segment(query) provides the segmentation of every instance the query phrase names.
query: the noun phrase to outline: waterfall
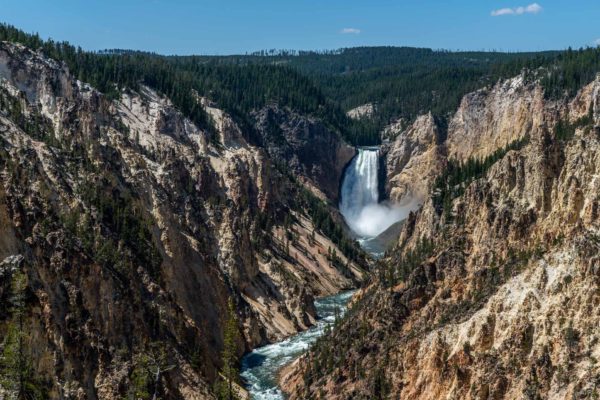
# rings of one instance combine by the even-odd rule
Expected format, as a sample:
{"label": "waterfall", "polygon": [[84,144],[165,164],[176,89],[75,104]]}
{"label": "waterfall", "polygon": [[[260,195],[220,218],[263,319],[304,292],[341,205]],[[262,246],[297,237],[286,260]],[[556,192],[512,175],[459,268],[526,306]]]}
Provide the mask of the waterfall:
{"label": "waterfall", "polygon": [[368,234],[361,228],[360,217],[362,212],[366,206],[378,203],[378,165],[379,151],[374,149],[359,149],[358,153],[347,167],[342,186],[341,194],[340,211],[345,218],[349,226],[357,233],[361,236],[374,236]]}
{"label": "waterfall", "polygon": [[383,203],[379,203],[379,184],[378,180],[379,150],[372,148],[359,148],[358,153],[347,167],[342,184],[340,204],[339,208],[349,227],[361,238],[374,238],[383,232],[392,225],[405,218],[410,210],[415,209],[413,205],[406,207],[393,206]]}

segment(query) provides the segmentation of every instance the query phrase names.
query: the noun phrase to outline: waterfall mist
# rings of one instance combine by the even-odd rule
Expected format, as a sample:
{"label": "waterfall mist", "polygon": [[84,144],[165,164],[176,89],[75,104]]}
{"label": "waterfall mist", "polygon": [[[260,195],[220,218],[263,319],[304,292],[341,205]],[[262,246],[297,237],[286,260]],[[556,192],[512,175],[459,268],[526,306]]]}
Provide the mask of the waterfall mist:
{"label": "waterfall mist", "polygon": [[350,228],[361,238],[372,238],[377,236],[397,222],[407,217],[410,211],[418,208],[418,202],[413,200],[402,206],[378,202],[379,198],[378,168],[379,162],[379,150],[366,148],[357,150],[360,151],[347,168],[342,185],[341,195],[340,210]]}

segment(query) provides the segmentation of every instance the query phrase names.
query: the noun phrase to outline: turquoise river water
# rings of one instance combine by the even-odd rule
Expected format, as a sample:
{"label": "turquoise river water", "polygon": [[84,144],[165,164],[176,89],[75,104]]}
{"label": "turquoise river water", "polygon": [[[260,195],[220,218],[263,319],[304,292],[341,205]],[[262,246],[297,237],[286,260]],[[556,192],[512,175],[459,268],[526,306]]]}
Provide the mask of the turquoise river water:
{"label": "turquoise river water", "polygon": [[277,376],[280,369],[305,352],[318,338],[324,334],[325,328],[333,323],[335,319],[336,309],[340,316],[346,311],[348,303],[354,292],[348,291],[339,294],[318,299],[315,302],[318,318],[317,324],[307,330],[282,341],[264,346],[256,349],[244,356],[242,360],[241,376],[245,383],[246,388],[250,393],[252,400],[281,400],[285,398],[277,384]]}

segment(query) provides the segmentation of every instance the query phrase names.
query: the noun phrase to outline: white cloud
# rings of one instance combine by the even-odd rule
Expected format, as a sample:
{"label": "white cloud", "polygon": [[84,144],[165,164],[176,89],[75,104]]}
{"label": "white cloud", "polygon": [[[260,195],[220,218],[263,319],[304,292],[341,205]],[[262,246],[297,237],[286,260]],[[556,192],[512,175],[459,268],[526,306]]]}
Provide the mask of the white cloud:
{"label": "white cloud", "polygon": [[600,38],[599,38],[593,41],[593,43],[594,45],[599,46],[600,46]]}
{"label": "white cloud", "polygon": [[514,9],[508,8],[501,8],[503,9],[493,10],[491,13],[492,17],[493,16],[511,15],[515,13]]}
{"label": "white cloud", "polygon": [[525,12],[530,13],[536,14],[542,11],[544,9],[537,3],[533,3],[525,7]]}
{"label": "white cloud", "polygon": [[340,31],[341,34],[360,34],[361,32],[361,30],[356,28],[345,28]]}
{"label": "white cloud", "polygon": [[491,11],[491,15],[494,16],[514,15],[533,14],[537,14],[543,10],[542,6],[537,3],[533,3],[526,6],[521,6],[513,8],[503,8]]}

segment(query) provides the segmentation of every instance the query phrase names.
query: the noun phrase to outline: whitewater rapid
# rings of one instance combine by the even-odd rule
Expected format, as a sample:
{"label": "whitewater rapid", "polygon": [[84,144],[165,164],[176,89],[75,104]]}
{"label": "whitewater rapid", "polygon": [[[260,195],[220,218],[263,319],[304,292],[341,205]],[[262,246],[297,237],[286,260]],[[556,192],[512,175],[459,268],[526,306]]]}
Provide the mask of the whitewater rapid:
{"label": "whitewater rapid", "polygon": [[283,367],[305,352],[325,332],[325,328],[334,323],[336,312],[341,316],[346,312],[348,302],[353,294],[353,290],[343,293],[318,299],[314,302],[319,320],[316,325],[305,331],[280,342],[257,348],[243,357],[241,365],[241,376],[250,395],[252,400],[283,400],[284,396],[277,384],[278,372]]}
{"label": "whitewater rapid", "polygon": [[[346,169],[342,184],[339,208],[348,225],[356,235],[363,247],[375,256],[383,255],[381,246],[376,244],[377,237],[395,223],[406,218],[411,209],[415,209],[414,203],[402,207],[379,202],[379,150],[375,148],[361,148]],[[324,334],[325,328],[334,322],[336,311],[342,316],[353,293],[347,292],[319,299],[314,302],[319,319],[316,325],[307,330],[280,342],[258,348],[243,357],[241,376],[253,400],[283,400],[284,396],[277,384],[278,373],[283,367],[308,350],[317,339]]]}

